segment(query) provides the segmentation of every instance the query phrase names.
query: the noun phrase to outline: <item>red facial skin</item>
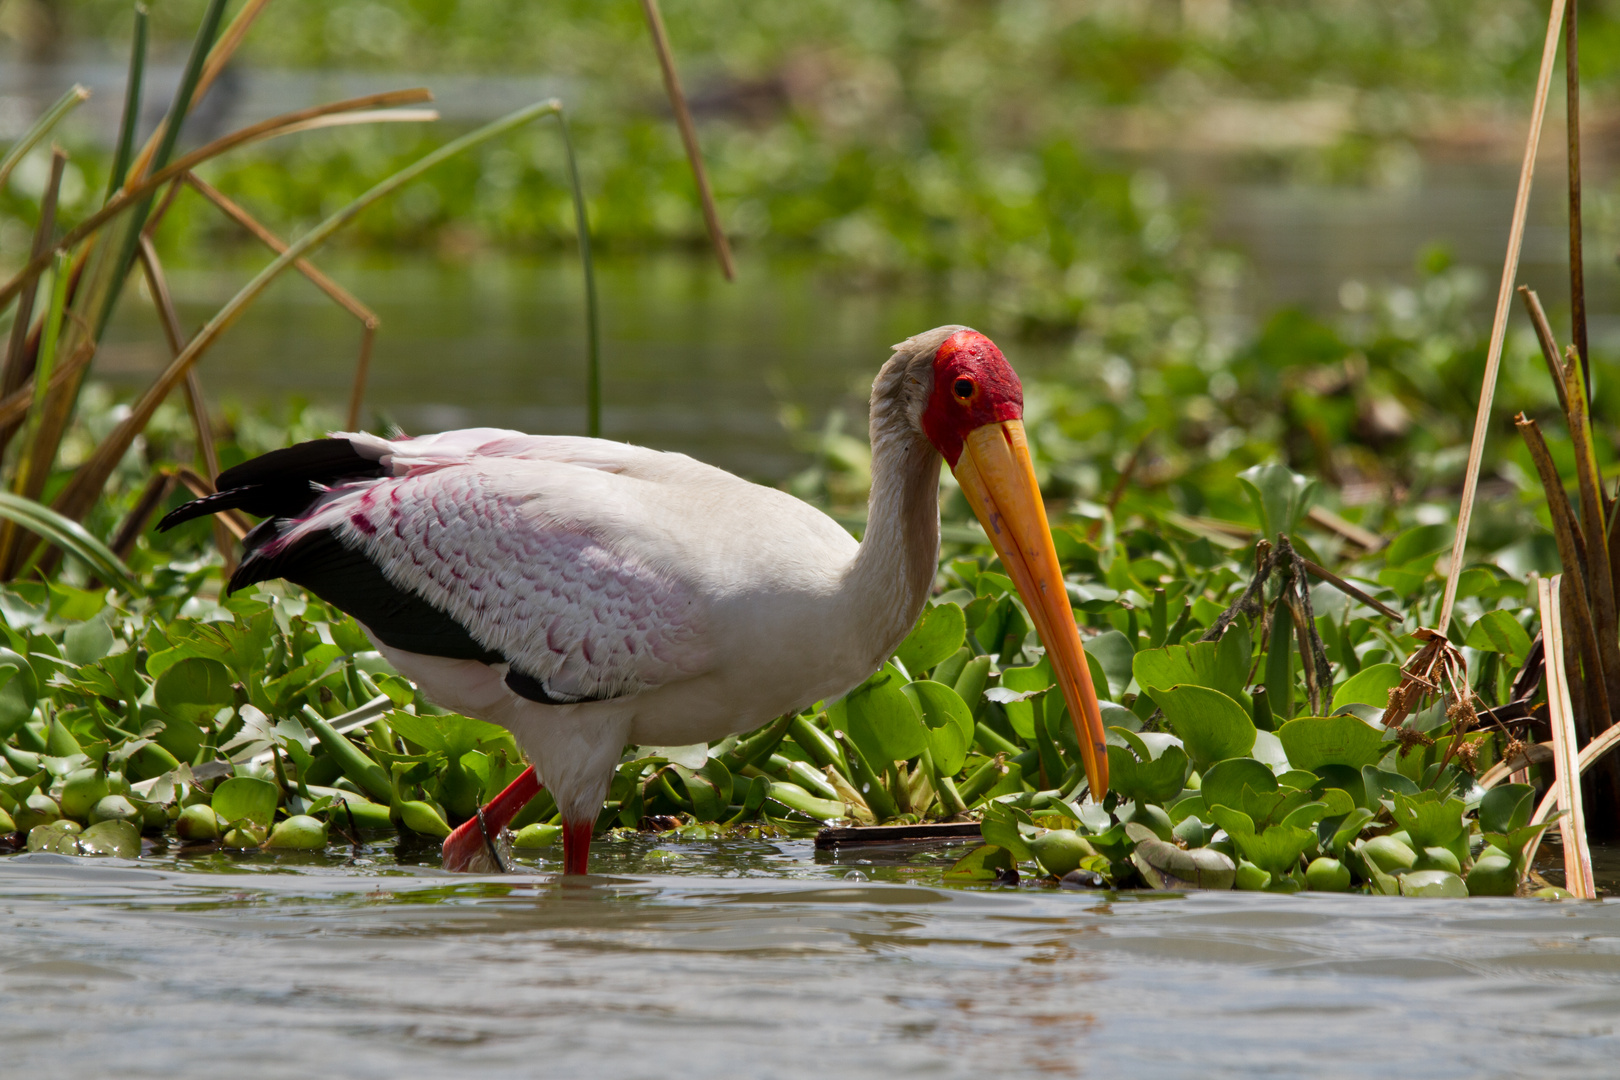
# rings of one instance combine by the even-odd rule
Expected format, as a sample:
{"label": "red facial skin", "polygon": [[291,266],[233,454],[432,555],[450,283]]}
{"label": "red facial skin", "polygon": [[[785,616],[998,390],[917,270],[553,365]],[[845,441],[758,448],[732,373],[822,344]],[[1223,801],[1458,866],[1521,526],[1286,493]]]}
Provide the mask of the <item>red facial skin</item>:
{"label": "red facial skin", "polygon": [[1020,381],[995,344],[978,331],[963,330],[951,335],[937,350],[934,361],[934,387],[922,420],[925,433],[953,469],[958,463],[966,436],[975,429],[989,424],[1022,418],[1022,391]]}

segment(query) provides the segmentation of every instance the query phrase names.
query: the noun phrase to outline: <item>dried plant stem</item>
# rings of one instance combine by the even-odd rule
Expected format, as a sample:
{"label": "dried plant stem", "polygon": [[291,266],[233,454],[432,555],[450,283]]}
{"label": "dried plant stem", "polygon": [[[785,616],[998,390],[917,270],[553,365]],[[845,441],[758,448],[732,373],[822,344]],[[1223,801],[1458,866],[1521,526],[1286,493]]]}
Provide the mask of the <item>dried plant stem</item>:
{"label": "dried plant stem", "polygon": [[1582,209],[1578,0],[1568,0],[1565,24],[1566,98],[1569,256],[1572,338],[1583,366],[1583,386],[1587,399],[1591,399],[1590,364],[1587,337],[1582,230]]}
{"label": "dried plant stem", "polygon": [[255,276],[200,329],[183,351],[136,402],[127,417],[110,433],[76,472],[56,500],[57,511],[73,519],[81,518],[94,504],[108,476],[161,403],[200,357],[282,271],[319,245],[372,204],[399,189],[448,158],[561,108],[554,98],[520,109],[453,141],[390,176],[310,230]]}
{"label": "dried plant stem", "polygon": [[1560,358],[1561,352],[1536,292],[1521,284],[1517,290],[1523,302],[1533,327],[1556,393],[1561,413],[1568,414],[1568,400],[1564,382],[1563,366]]}
{"label": "dried plant stem", "polygon": [[[186,155],[137,183],[132,181],[116,196],[57,240],[52,250],[72,249],[147,194],[206,161],[244,145],[271,138],[348,122],[374,122],[390,120],[421,121],[436,119],[437,114],[430,110],[393,109],[397,105],[416,104],[432,99],[426,89],[411,89],[373,94],[274,117],[229,134]],[[23,275],[41,270],[50,262],[50,251],[32,260],[0,289],[0,306],[20,290]]]}
{"label": "dried plant stem", "polygon": [[1603,717],[1602,727],[1607,727],[1610,705],[1605,666],[1599,646],[1585,584],[1586,555],[1583,540],[1561,479],[1538,424],[1520,413],[1517,424],[1543,486],[1564,571],[1561,601],[1564,621],[1564,635],[1569,644],[1578,645],[1589,723]]}
{"label": "dried plant stem", "polygon": [[1387,546],[1388,541],[1376,533],[1350,522],[1341,516],[1323,507],[1313,506],[1307,512],[1307,519],[1314,524],[1338,535],[1370,552],[1375,552]]}
{"label": "dried plant stem", "polygon": [[689,108],[680,83],[672,52],[657,0],[642,0],[642,5],[656,53],[661,66],[664,83],[697,187],[709,236],[724,275],[728,281],[734,280],[735,274],[729,243],[721,225]]}
{"label": "dried plant stem", "polygon": [[[358,430],[375,335],[381,323],[375,313],[345,289],[305,259],[298,259],[293,266],[325,294],[362,323],[362,333],[347,419],[349,430]],[[287,244],[258,221],[242,207],[191,172],[183,174],[183,180],[205,198],[277,255],[285,252]],[[209,478],[218,477],[215,470]]]}
{"label": "dried plant stem", "polygon": [[1447,579],[1437,624],[1442,634],[1448,631],[1462,569],[1483,452],[1506,331],[1507,317],[1520,255],[1537,152],[1566,0],[1552,0],[1527,139],[1522,163],[1484,373]]}
{"label": "dried plant stem", "polygon": [[1538,579],[1537,584],[1543,632],[1547,637],[1548,695],[1558,802],[1569,812],[1559,823],[1565,858],[1566,888],[1578,898],[1595,899],[1590,853],[1587,843],[1577,747],[1568,686],[1564,671],[1557,580],[1556,576],[1552,579]]}
{"label": "dried plant stem", "polygon": [[[184,350],[185,338],[159,258],[148,236],[140,237],[139,259],[173,357]],[[200,377],[194,367],[186,373],[185,394],[193,425],[197,449],[210,483],[216,481],[220,470],[218,456]],[[213,523],[215,542],[224,562],[227,579],[234,570],[234,553],[230,534],[224,523],[216,518]]]}
{"label": "dried plant stem", "polygon": [[109,542],[109,547],[120,559],[127,560],[134,550],[140,536],[144,532],[154,513],[168,498],[178,482],[173,471],[163,470],[153,475]]}

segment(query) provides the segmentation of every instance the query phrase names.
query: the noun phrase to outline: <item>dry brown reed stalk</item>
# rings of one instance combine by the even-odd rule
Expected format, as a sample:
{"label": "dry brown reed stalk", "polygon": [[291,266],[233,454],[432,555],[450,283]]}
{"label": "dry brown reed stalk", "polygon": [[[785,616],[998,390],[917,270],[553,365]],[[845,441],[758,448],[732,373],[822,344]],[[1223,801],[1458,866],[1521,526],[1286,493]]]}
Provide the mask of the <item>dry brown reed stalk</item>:
{"label": "dry brown reed stalk", "polygon": [[397,105],[418,104],[432,99],[428,90],[416,88],[372,94],[318,106],[272,118],[228,134],[186,155],[120,193],[58,239],[45,255],[32,259],[0,288],[0,307],[18,293],[23,275],[43,269],[55,251],[71,250],[146,195],[201,164],[227,152],[252,143],[299,132],[359,122],[406,121],[419,122],[438,118],[435,111],[393,108]]}
{"label": "dry brown reed stalk", "polygon": [[1318,526],[1336,534],[1362,548],[1369,553],[1378,551],[1387,545],[1388,541],[1376,533],[1350,522],[1341,516],[1323,507],[1313,506],[1307,512],[1307,519]]}
{"label": "dry brown reed stalk", "polygon": [[[362,332],[348,415],[348,430],[358,430],[360,413],[366,387],[374,339],[381,322],[375,313],[340,285],[317,268],[308,259],[298,259],[293,266],[319,289],[361,323]],[[286,243],[259,222],[243,208],[193,173],[188,172],[182,177],[185,182],[278,256],[286,250]]]}
{"label": "dry brown reed stalk", "polygon": [[[1561,603],[1564,641],[1577,645],[1581,663],[1575,678],[1584,692],[1574,692],[1574,701],[1587,703],[1586,716],[1590,718],[1610,716],[1610,703],[1604,666],[1585,583],[1587,559],[1585,542],[1553,459],[1537,423],[1520,413],[1516,421],[1544,489],[1563,570]],[[1571,671],[1567,659],[1566,672]]]}
{"label": "dry brown reed stalk", "polygon": [[1568,414],[1568,403],[1559,348],[1536,291],[1520,284],[1517,289],[1530,319],[1557,395],[1560,413]]}
{"label": "dry brown reed stalk", "polygon": [[[1522,751],[1500,761],[1494,765],[1478,778],[1477,783],[1482,789],[1487,790],[1507,779],[1511,774],[1535,764],[1550,764],[1553,759],[1552,749],[1545,744],[1535,743],[1523,746]],[[1620,740],[1620,736],[1614,736],[1615,740]]]}
{"label": "dry brown reed stalk", "polygon": [[1554,791],[1548,795],[1569,812],[1558,822],[1564,850],[1566,889],[1580,899],[1596,899],[1586,832],[1577,747],[1570,694],[1563,663],[1557,574],[1552,579],[1538,578],[1537,589],[1543,630],[1547,643],[1547,686],[1555,775]]}
{"label": "dry brown reed stalk", "polygon": [[681,86],[672,51],[657,0],[641,0],[652,41],[661,66],[665,86],[699,194],[707,230],[725,278],[729,281],[734,280],[735,274],[729,243],[720,221],[687,101]]}
{"label": "dry brown reed stalk", "polygon": [[560,102],[551,99],[520,109],[456,139],[389,176],[304,234],[239,290],[193,337],[184,350],[137,400],[124,420],[105,438],[75,472],[56,499],[54,509],[75,520],[81,519],[93,506],[112,471],[159,406],[201,356],[241,315],[279,274],[331,236],[367,208],[445,160],[537,118],[560,111]]}
{"label": "dry brown reed stalk", "polygon": [[121,559],[126,561],[133,552],[140,536],[144,533],[155,511],[166,502],[178,482],[172,470],[160,470],[152,475],[131,509],[120,524],[108,546]]}
{"label": "dry brown reed stalk", "polygon": [[1457,525],[1443,598],[1436,625],[1441,633],[1448,633],[1464,556],[1507,325],[1507,317],[1520,255],[1537,152],[1566,0],[1552,0],[1539,70],[1530,125],[1521,167],[1512,220],[1472,438]]}
{"label": "dry brown reed stalk", "polygon": [[[172,356],[179,355],[186,345],[185,336],[158,256],[149,237],[143,233],[139,241],[139,257],[148,287]],[[197,449],[210,483],[216,482],[220,469],[213,431],[199,374],[194,367],[187,374],[184,386],[188,409],[192,419]],[[235,571],[235,558],[231,535],[224,522],[216,519],[212,524],[216,547],[222,558],[227,578]]]}

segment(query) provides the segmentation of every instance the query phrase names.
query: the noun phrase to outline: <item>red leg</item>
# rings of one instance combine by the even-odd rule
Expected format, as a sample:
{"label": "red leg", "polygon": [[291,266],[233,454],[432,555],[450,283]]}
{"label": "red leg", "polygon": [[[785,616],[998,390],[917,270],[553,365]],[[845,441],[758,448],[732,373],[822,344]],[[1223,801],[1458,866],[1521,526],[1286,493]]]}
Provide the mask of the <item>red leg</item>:
{"label": "red leg", "polygon": [[493,872],[499,869],[491,852],[492,841],[542,788],[531,766],[481,809],[480,813],[462,824],[447,837],[442,848],[443,865],[447,869],[458,872],[486,871]]}
{"label": "red leg", "polygon": [[584,875],[588,873],[588,859],[594,825],[594,821],[586,819],[578,821],[564,821],[563,828],[564,856],[565,875]]}

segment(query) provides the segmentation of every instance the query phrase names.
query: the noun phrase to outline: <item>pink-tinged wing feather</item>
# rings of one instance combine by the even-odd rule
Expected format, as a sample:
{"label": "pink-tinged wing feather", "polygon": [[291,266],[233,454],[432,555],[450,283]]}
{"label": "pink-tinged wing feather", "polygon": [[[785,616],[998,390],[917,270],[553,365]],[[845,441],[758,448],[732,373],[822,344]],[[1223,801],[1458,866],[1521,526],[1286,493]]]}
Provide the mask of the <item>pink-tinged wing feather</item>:
{"label": "pink-tinged wing feather", "polygon": [[[699,673],[705,661],[697,607],[684,584],[615,548],[586,521],[559,518],[546,491],[586,471],[553,462],[531,465],[481,458],[459,446],[449,453],[412,455],[420,464],[394,463],[405,474],[337,486],[273,543],[279,548],[314,530],[328,530],[378,564],[393,585],[410,590],[460,622],[480,645],[503,653],[519,671],[541,680],[553,694],[602,699],[640,692]],[[411,448],[404,441],[391,444],[394,449]]]}

